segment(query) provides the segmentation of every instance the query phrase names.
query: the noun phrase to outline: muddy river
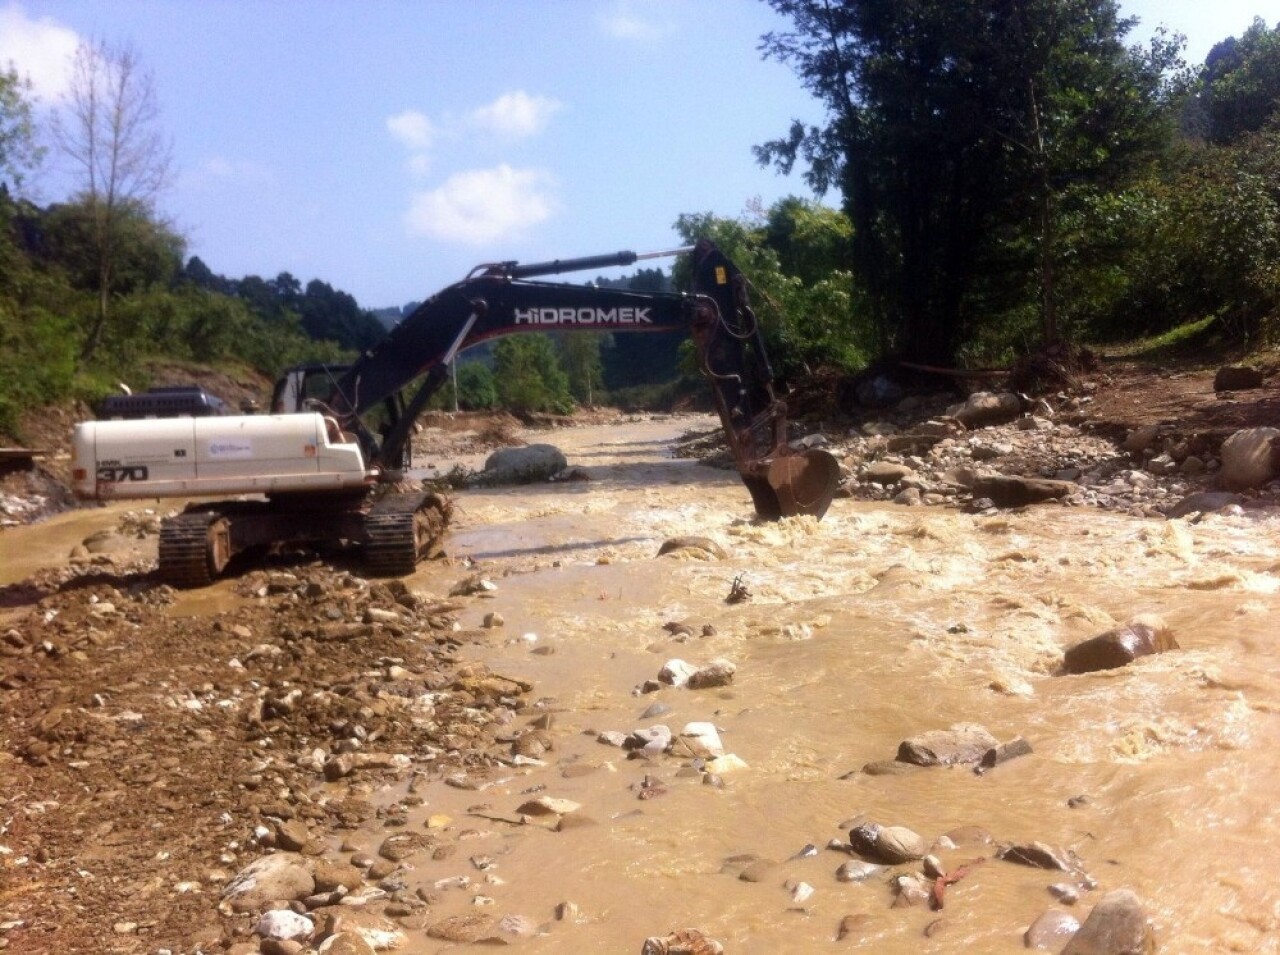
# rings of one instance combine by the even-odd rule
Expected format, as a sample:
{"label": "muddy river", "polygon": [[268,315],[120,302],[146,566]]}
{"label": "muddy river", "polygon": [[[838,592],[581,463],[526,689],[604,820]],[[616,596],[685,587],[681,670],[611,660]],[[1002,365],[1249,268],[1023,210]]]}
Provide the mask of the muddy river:
{"label": "muddy river", "polygon": [[[840,884],[834,874],[844,857],[823,847],[857,816],[911,828],[929,839],[962,826],[979,826],[999,841],[1040,841],[1075,853],[1099,888],[1081,893],[1080,918],[1104,890],[1129,886],[1143,898],[1169,951],[1280,951],[1278,803],[1280,658],[1273,624],[1280,586],[1280,520],[1217,516],[1189,526],[1052,506],[992,517],[837,500],[825,520],[755,524],[744,490],[733,475],[670,458],[670,423],[567,431],[551,438],[594,478],[588,483],[467,494],[452,549],[497,570],[490,609],[502,613],[513,642],[489,656],[495,669],[525,675],[556,704],[554,767],[521,771],[484,794],[440,791],[424,811],[451,813],[483,801],[501,807],[532,786],[578,802],[599,825],[564,832],[496,831],[484,852],[498,859],[502,885],[483,889],[503,911],[541,915],[567,899],[578,905],[580,922],[528,947],[540,950],[631,951],[644,936],[692,925],[741,952],[812,951],[829,944],[843,915],[865,911],[864,946],[878,952],[1023,951],[1022,930],[1054,902],[1045,889],[1064,876],[992,860],[949,889],[944,910],[892,908],[885,883]],[[894,758],[901,739],[961,722],[980,723],[1001,741],[1023,735],[1035,751],[979,777],[968,768],[935,768],[898,776],[847,775],[871,761]],[[719,790],[678,775],[679,762],[625,760],[595,734],[664,722],[678,732],[689,721],[714,721],[728,750],[746,762]],[[1143,612],[1157,612],[1174,629],[1181,649],[1105,673],[1058,677],[1063,649]],[[732,688],[633,695],[672,656],[698,665],[720,656],[738,664]],[[720,561],[654,559],[666,537],[711,536],[731,555]],[[748,852],[780,863],[774,878],[747,884],[724,861]],[[641,802],[636,792],[647,773],[662,778],[667,794]],[[951,865],[994,853],[970,844],[942,854]],[[671,620],[689,623],[696,635],[678,644],[662,627]],[[753,596],[733,606],[725,600],[739,576]],[[817,890],[801,903],[784,887],[789,879]],[[639,715],[658,698],[673,710],[653,720]],[[588,775],[562,778],[564,765],[599,766]],[[810,843],[819,853],[795,858]]]}
{"label": "muddy river", "polygon": [[[469,651],[501,673],[528,679],[552,716],[553,751],[476,791],[434,783],[421,789],[409,826],[447,823],[469,829],[465,852],[445,860],[415,859],[409,881],[429,887],[465,875],[467,886],[441,890],[437,912],[517,914],[551,929],[517,944],[528,952],[637,952],[644,937],[693,926],[740,953],[827,951],[844,916],[863,913],[860,928],[840,949],[882,952],[1024,952],[1023,931],[1045,910],[1065,907],[1048,892],[1050,883],[1087,883],[1072,911],[1082,920],[1103,892],[1125,886],[1140,895],[1168,952],[1280,952],[1280,800],[1280,652],[1273,622],[1280,598],[1280,519],[1254,515],[1165,522],[1052,505],[994,516],[837,500],[821,523],[805,518],[759,525],[737,476],[671,457],[672,439],[686,428],[711,429],[713,418],[683,419],[542,433],[592,480],[466,492],[460,498],[449,554],[471,561],[497,588],[464,612],[464,628],[500,613],[504,638]],[[849,857],[825,847],[855,819],[909,827],[929,840],[962,827],[978,827],[999,843],[1038,841],[1075,855],[1088,878],[995,860],[996,845],[970,841],[937,853],[947,868],[985,858],[947,891],[944,908],[895,907],[886,874],[862,883],[838,882],[835,872]],[[1024,736],[1034,751],[979,776],[969,767],[923,769],[900,775],[867,775],[863,765],[894,758],[902,739],[959,723],[979,723],[1001,741]],[[743,767],[722,773],[723,787],[706,785],[674,755],[636,760],[597,737],[664,723],[677,732],[692,721],[711,721]],[[1182,647],[1103,674],[1057,676],[1064,649],[1140,613],[1160,614]],[[727,688],[634,693],[673,657],[698,665],[723,657],[738,667]],[[575,801],[590,824],[560,831],[497,820],[534,794]],[[684,535],[709,536],[729,553],[717,561],[655,556],[663,540]],[[444,593],[459,569],[422,566],[409,586]],[[778,863],[761,882],[737,877],[748,854]],[[410,953],[458,949],[411,932]],[[190,612],[211,598],[194,595],[176,610]],[[673,636],[663,625],[687,623],[693,635]],[[641,717],[655,701],[671,707],[663,716]],[[389,803],[405,796],[404,786],[379,796]],[[751,596],[728,603],[735,582]]]}

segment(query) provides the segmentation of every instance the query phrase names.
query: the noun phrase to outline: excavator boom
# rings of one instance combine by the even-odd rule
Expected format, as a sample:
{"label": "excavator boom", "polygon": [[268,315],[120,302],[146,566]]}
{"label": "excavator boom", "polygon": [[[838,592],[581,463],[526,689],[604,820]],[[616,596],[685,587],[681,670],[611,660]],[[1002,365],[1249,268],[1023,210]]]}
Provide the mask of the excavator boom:
{"label": "excavator boom", "polygon": [[[414,421],[444,381],[450,363],[464,348],[502,335],[545,330],[628,332],[679,330],[691,334],[738,469],[761,519],[824,514],[834,495],[839,471],[833,457],[819,450],[795,451],[788,445],[786,406],[774,393],[774,380],[743,275],[710,241],[679,252],[692,256],[692,287],[690,293],[648,293],[537,281],[543,275],[631,263],[643,257],[630,252],[525,265],[506,263],[484,266],[431,298],[393,329],[385,340],[348,367],[316,365],[290,370],[276,387],[271,414],[84,422],[76,426],[73,442],[72,481],[78,496],[100,500],[223,495],[222,500],[192,505],[162,522],[159,550],[160,576],[182,586],[201,586],[218,577],[235,556],[250,550],[296,544],[359,543],[367,569],[381,575],[408,574],[420,560],[440,552],[451,502],[425,488],[399,484]],[[379,404],[389,408],[380,437],[364,421]],[[417,383],[407,407],[400,408],[401,391]]]}
{"label": "excavator boom", "polygon": [[[346,429],[361,434],[373,446],[374,459],[389,471],[400,466],[414,420],[445,381],[448,365],[461,350],[500,336],[532,331],[637,333],[679,330],[693,336],[700,369],[713,389],[717,409],[737,467],[752,496],[757,514],[767,521],[803,513],[821,518],[832,501],[838,480],[838,465],[825,451],[792,451],[787,440],[786,404],[774,393],[774,378],[759,325],[749,301],[746,277],[709,239],[688,248],[642,255],[629,252],[524,265],[512,262],[477,267],[470,276],[435,295],[393,328],[389,335],[337,378],[327,403]],[[692,259],[691,293],[640,292],[534,280],[539,276],[630,264],[644,257],[688,253]],[[360,416],[416,380],[420,382],[404,413],[378,443],[360,424]]]}

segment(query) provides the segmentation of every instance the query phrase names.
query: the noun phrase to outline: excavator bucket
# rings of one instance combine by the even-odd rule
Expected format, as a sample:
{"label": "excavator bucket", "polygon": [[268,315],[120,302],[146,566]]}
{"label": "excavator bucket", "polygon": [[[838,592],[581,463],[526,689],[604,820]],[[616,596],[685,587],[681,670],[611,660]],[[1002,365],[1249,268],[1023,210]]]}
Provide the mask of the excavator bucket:
{"label": "excavator bucket", "polygon": [[772,521],[796,515],[809,515],[821,520],[834,498],[839,482],[839,467],[834,457],[826,451],[812,449],[804,452],[780,454],[774,457],[758,472],[750,475],[742,473],[743,480],[751,494],[757,515],[764,520]]}
{"label": "excavator bucket", "polygon": [[800,515],[809,515],[821,520],[834,498],[839,482],[839,467],[835,458],[828,452],[816,448],[799,453],[775,457],[769,465],[766,474],[766,481],[776,500],[779,514],[784,517]]}

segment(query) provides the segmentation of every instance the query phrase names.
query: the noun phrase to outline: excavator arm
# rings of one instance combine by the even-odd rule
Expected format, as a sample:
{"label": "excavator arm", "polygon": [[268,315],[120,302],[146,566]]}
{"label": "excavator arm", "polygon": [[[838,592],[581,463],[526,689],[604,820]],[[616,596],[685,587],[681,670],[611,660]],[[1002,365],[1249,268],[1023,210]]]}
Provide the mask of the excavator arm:
{"label": "excavator arm", "polygon": [[[786,406],[774,393],[774,378],[742,273],[711,241],[703,239],[691,248],[642,256],[629,252],[533,264],[503,263],[478,267],[470,276],[433,296],[397,325],[387,337],[336,378],[327,404],[345,428],[361,436],[377,464],[390,471],[399,467],[414,421],[446,379],[449,364],[460,351],[484,341],[509,334],[540,331],[650,332],[680,330],[692,335],[700,369],[713,389],[717,409],[738,470],[750,492],[759,517],[770,520],[801,513],[822,517],[834,496],[839,471],[834,458],[822,451],[795,452],[787,444]],[[679,253],[692,255],[692,289],[689,294],[631,291],[537,280],[538,276],[631,264],[641,258]],[[377,442],[360,421],[361,416],[414,382],[418,384],[403,413]]]}

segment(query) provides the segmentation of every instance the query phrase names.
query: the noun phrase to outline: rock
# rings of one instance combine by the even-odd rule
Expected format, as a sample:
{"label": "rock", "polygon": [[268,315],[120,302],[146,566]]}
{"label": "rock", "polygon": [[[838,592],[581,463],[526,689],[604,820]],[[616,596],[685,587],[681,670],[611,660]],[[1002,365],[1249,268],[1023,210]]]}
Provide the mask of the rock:
{"label": "rock", "polygon": [[1261,370],[1248,366],[1239,365],[1235,366],[1224,366],[1218,369],[1214,377],[1213,388],[1215,392],[1225,392],[1258,388],[1263,385],[1264,375]]}
{"label": "rock", "polygon": [[707,762],[704,768],[708,777],[718,776],[728,773],[749,769],[748,764],[735,754],[729,753]]}
{"label": "rock", "polygon": [[697,929],[682,929],[661,937],[653,936],[644,941],[640,955],[724,955],[724,946],[719,942],[710,938]]}
{"label": "rock", "polygon": [[986,473],[976,476],[970,486],[974,499],[990,499],[995,507],[1018,507],[1051,500],[1061,500],[1079,489],[1074,482]]}
{"label": "rock", "polygon": [[330,936],[318,948],[319,955],[374,955],[375,951],[374,947],[357,932],[350,932],[342,931]]}
{"label": "rock", "polygon": [[729,685],[732,681],[737,668],[735,664],[723,658],[718,658],[697,670],[689,676],[686,686],[691,689],[704,689]]}
{"label": "rock", "polygon": [[432,938],[452,942],[467,944],[477,943],[493,935],[496,921],[493,917],[477,913],[446,917],[432,924],[427,929],[427,935]]}
{"label": "rock", "polygon": [[1077,932],[1081,924],[1072,914],[1054,909],[1045,911],[1030,925],[1024,934],[1024,943],[1027,948],[1057,951],[1063,943]]}
{"label": "rock", "polygon": [[1012,421],[1023,413],[1023,403],[1019,396],[1008,392],[1000,393],[978,392],[969,396],[963,404],[953,406],[947,409],[947,414],[969,428],[979,427]]}
{"label": "rock", "polygon": [[555,475],[567,468],[567,459],[559,449],[549,444],[534,444],[525,447],[503,448],[492,453],[487,459],[479,477],[482,482],[492,484],[517,483],[530,483],[549,480]]}
{"label": "rock", "polygon": [[1031,745],[1027,740],[1019,736],[1005,743],[1000,744],[984,753],[980,763],[980,768],[984,770],[993,768],[1015,758],[1033,753]]}
{"label": "rock", "polygon": [[868,465],[861,474],[861,481],[885,485],[892,485],[900,483],[903,479],[915,475],[914,469],[906,465],[882,461],[876,461]]}
{"label": "rock", "polygon": [[837,880],[842,882],[857,883],[865,881],[886,871],[886,866],[862,860],[850,860],[841,864],[835,873]]}
{"label": "rock", "polygon": [[1218,484],[1226,490],[1243,490],[1260,487],[1277,474],[1277,440],[1280,436],[1280,430],[1269,427],[1255,427],[1235,432],[1224,441],[1221,447],[1221,468],[1218,475]]}
{"label": "rock", "polygon": [[274,901],[293,901],[314,894],[316,881],[303,858],[292,854],[279,853],[257,859],[239,872],[225,887],[219,907],[227,914],[261,911]]}
{"label": "rock", "polygon": [[320,892],[330,892],[341,887],[351,892],[359,888],[363,883],[361,870],[350,864],[327,860],[319,860],[312,867],[315,891]]}
{"label": "rock", "polygon": [[962,763],[975,763],[982,760],[987,751],[999,746],[999,741],[980,724],[953,724],[949,729],[930,731],[903,741],[898,748],[897,761],[923,766],[938,766]]}
{"label": "rock", "polygon": [[1233,505],[1238,505],[1247,500],[1241,495],[1233,492],[1219,491],[1199,491],[1186,496],[1172,506],[1162,511],[1171,519],[1186,517],[1197,513],[1211,513]]}
{"label": "rock", "polygon": [[663,556],[669,554],[703,560],[726,559],[728,554],[723,547],[710,538],[695,536],[683,536],[666,540],[659,548],[658,556]]}
{"label": "rock", "polygon": [[677,687],[684,686],[692,675],[696,672],[697,668],[683,660],[678,658],[673,658],[664,664],[658,675],[658,680],[662,683]]}
{"label": "rock", "polygon": [[309,841],[309,834],[305,822],[299,819],[294,819],[278,823],[275,827],[276,845],[282,849],[295,852],[302,851]]}
{"label": "rock", "polygon": [[645,755],[650,757],[660,755],[665,752],[671,744],[673,739],[673,734],[670,728],[664,724],[654,724],[653,726],[637,729],[624,740],[624,747],[633,751],[639,750]]}
{"label": "rock", "polygon": [[892,908],[902,908],[925,904],[930,898],[930,888],[927,882],[917,875],[911,874],[903,874],[895,877],[892,881],[892,885],[895,897]]}
{"label": "rock", "polygon": [[[872,776],[903,775],[921,770],[920,766],[895,760],[878,760],[863,765],[861,773]],[[851,772],[840,778],[851,778],[855,773]]]}
{"label": "rock", "polygon": [[1069,648],[1064,654],[1063,671],[1069,674],[1078,674],[1122,667],[1143,656],[1179,648],[1172,632],[1162,619],[1152,613],[1135,616],[1126,626],[1111,630]]}
{"label": "rock", "polygon": [[307,940],[314,934],[315,926],[311,919],[287,909],[279,909],[264,913],[255,926],[254,933],[262,937],[277,940]]}
{"label": "rock", "polygon": [[1002,860],[1041,869],[1068,871],[1071,867],[1068,857],[1059,850],[1038,841],[1028,843],[1011,845],[999,851],[997,855]]}
{"label": "rock", "polygon": [[860,938],[864,935],[871,918],[866,913],[855,913],[843,916],[837,930],[836,941],[842,941],[851,937],[856,937]]}
{"label": "rock", "polygon": [[567,799],[543,796],[522,803],[515,811],[522,815],[536,816],[555,815],[564,815],[575,812],[581,808],[581,804]]}
{"label": "rock", "polygon": [[922,859],[927,853],[928,847],[923,838],[912,830],[898,825],[881,828],[874,839],[873,848],[875,856],[890,864],[895,864]]}
{"label": "rock", "polygon": [[705,759],[712,759],[725,755],[725,750],[716,726],[709,722],[691,722],[686,724],[679,736],[673,740],[671,750],[674,755]]}
{"label": "rock", "polygon": [[1135,893],[1126,888],[1107,893],[1094,908],[1079,930],[1062,951],[1062,955],[1153,955],[1156,951],[1156,942],[1153,929],[1144,908]]}

